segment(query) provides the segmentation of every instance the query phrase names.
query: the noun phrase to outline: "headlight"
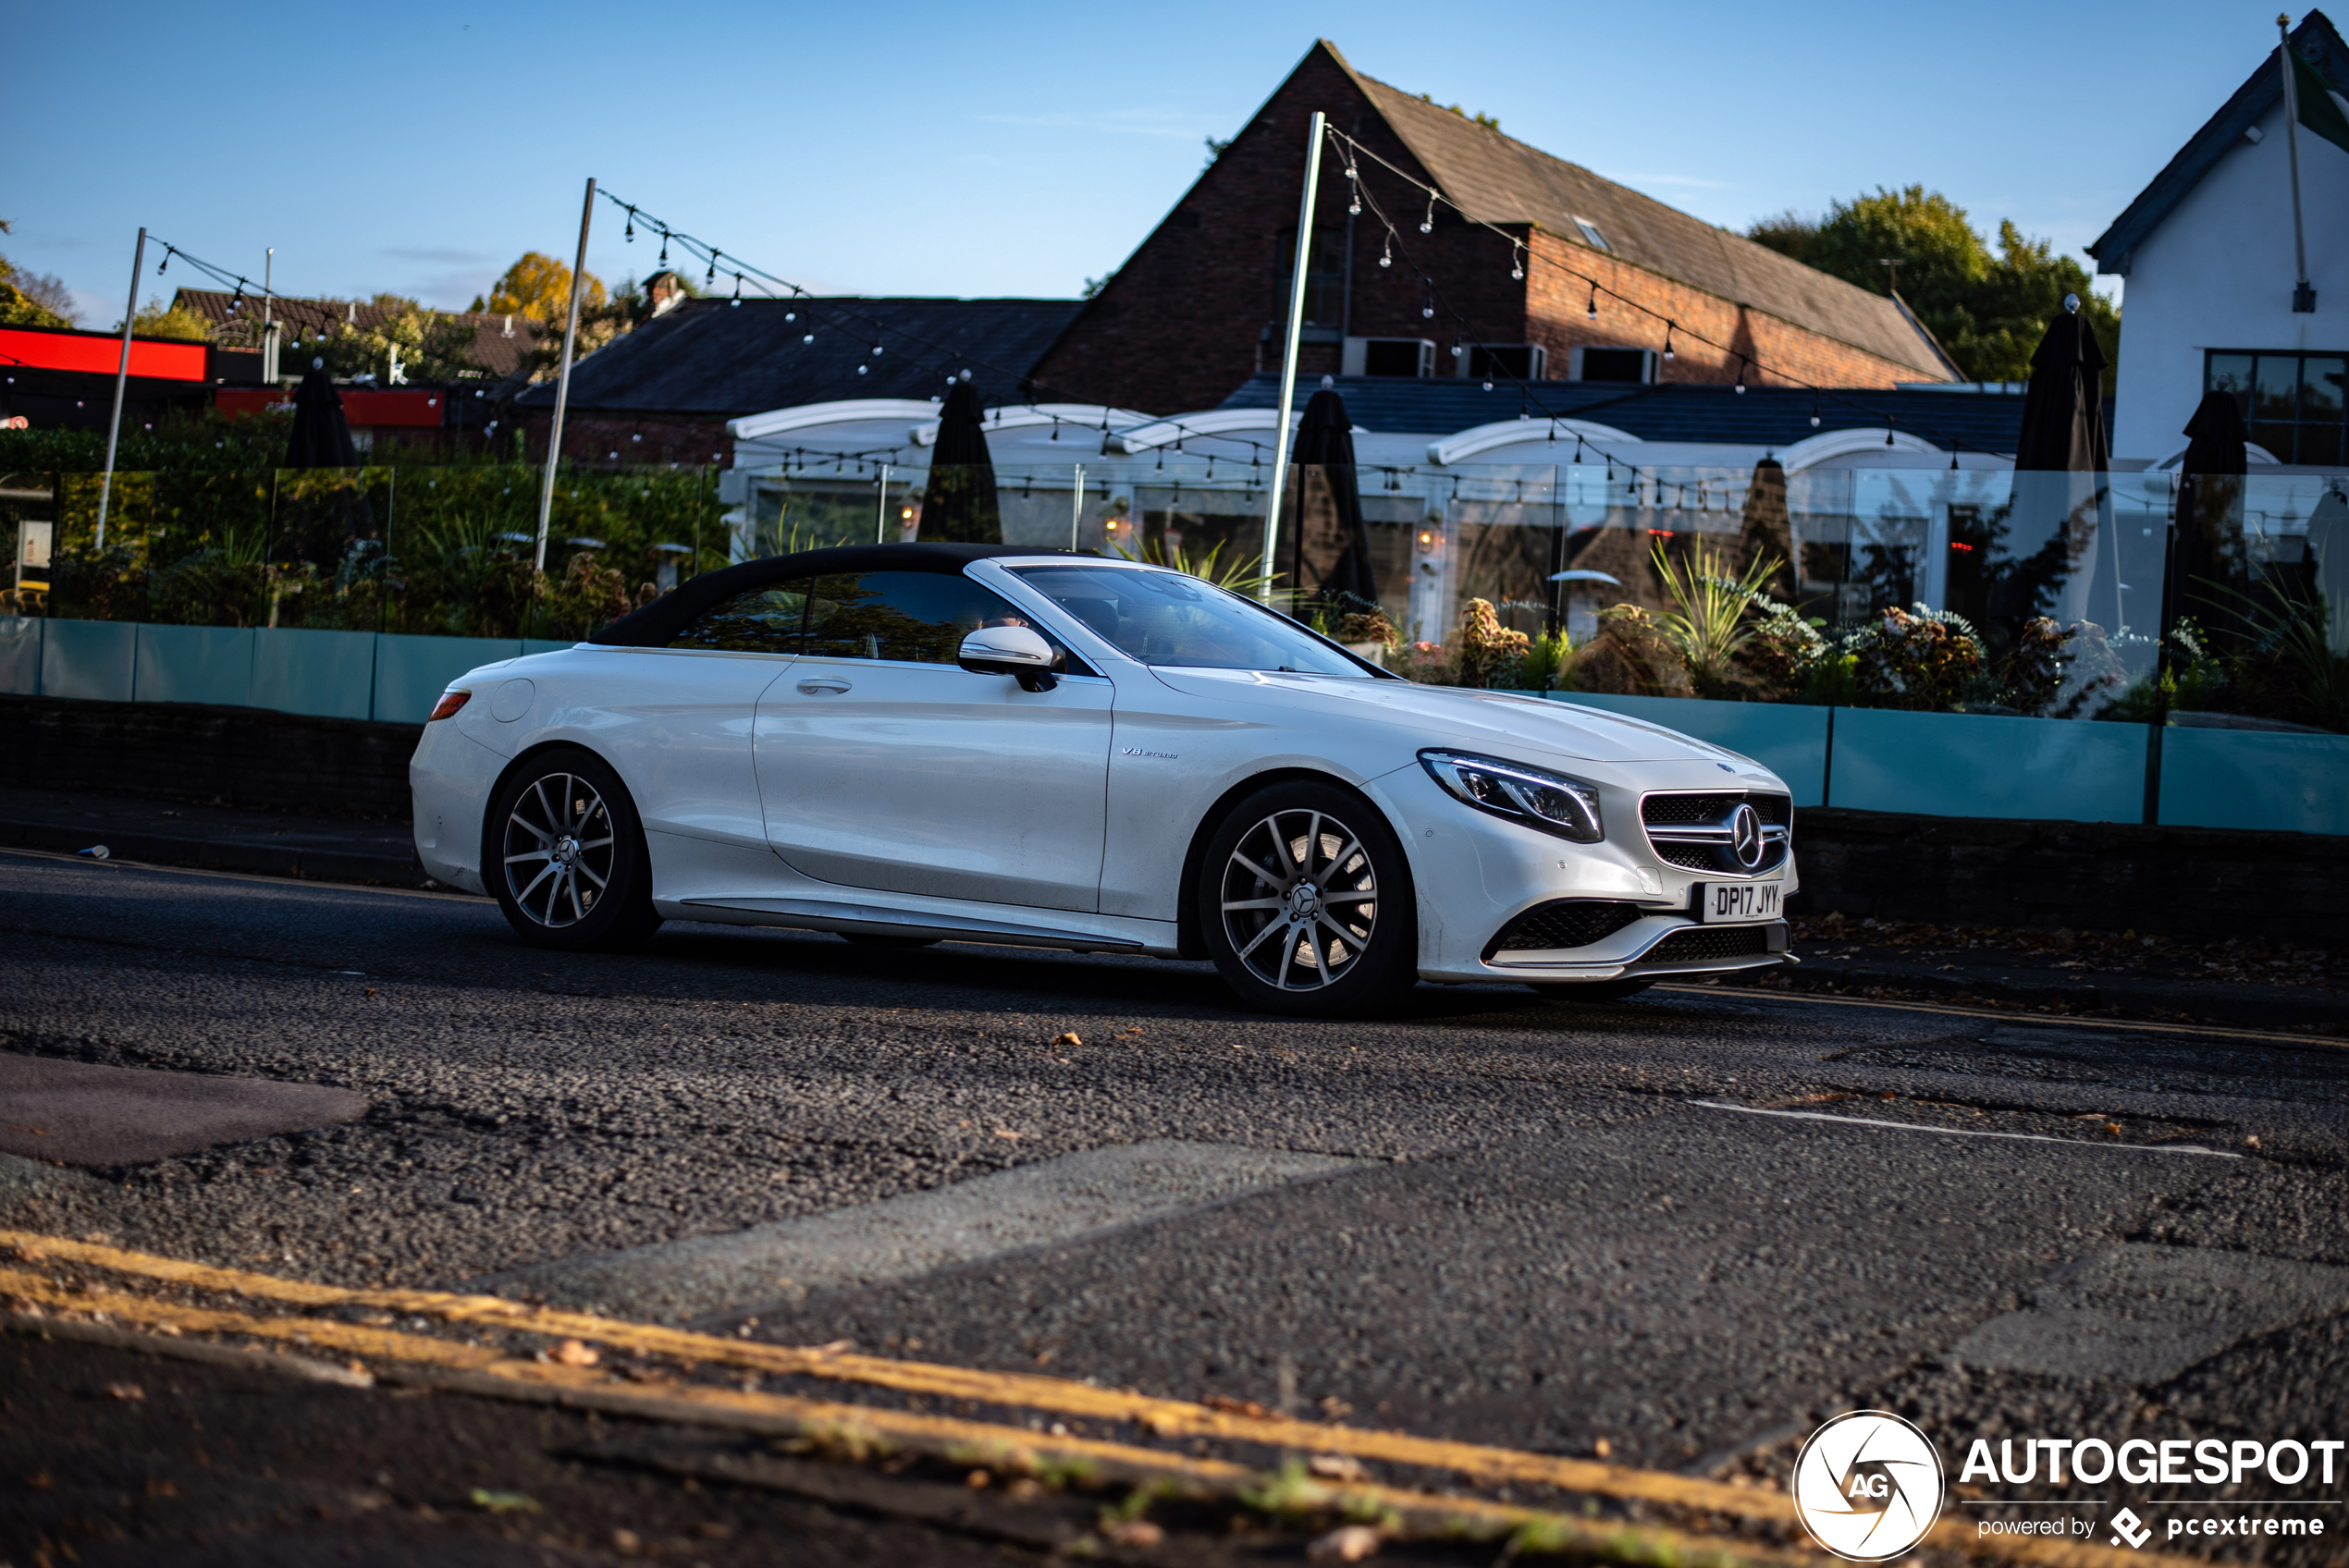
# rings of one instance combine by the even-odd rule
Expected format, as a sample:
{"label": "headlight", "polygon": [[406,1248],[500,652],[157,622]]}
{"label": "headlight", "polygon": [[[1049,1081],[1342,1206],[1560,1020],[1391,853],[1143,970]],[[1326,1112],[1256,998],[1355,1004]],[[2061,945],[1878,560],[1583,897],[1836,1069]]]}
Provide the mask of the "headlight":
{"label": "headlight", "polygon": [[1419,754],[1423,766],[1449,793],[1478,809],[1582,843],[1595,843],[1604,839],[1599,797],[1593,786],[1570,778],[1476,755],[1429,750]]}

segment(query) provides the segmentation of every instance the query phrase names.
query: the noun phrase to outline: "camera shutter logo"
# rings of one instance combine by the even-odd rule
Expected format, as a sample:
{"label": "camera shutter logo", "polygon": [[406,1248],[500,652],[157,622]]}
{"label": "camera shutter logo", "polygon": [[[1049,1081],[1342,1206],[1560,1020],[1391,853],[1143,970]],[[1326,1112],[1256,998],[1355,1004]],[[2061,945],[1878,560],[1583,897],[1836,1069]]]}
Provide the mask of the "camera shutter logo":
{"label": "camera shutter logo", "polygon": [[1790,1490],[1799,1517],[1816,1542],[1830,1553],[1853,1562],[1880,1562],[1907,1552],[1929,1532],[1943,1504],[1944,1475],[1940,1457],[1929,1439],[1912,1423],[1884,1411],[1858,1411],[1837,1416],[1815,1430],[1797,1457]]}

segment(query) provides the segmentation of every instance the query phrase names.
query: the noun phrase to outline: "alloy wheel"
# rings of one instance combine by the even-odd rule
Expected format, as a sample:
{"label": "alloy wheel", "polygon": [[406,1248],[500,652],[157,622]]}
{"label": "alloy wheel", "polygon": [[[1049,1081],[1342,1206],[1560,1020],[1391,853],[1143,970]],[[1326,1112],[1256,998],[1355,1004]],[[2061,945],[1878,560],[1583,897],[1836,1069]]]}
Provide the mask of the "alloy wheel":
{"label": "alloy wheel", "polygon": [[1280,991],[1313,991],[1336,983],[1351,972],[1372,939],[1378,915],[1377,874],[1360,839],[1335,817],[1313,809],[1276,811],[1242,834],[1224,867],[1221,888],[1222,917],[1231,949],[1258,979]]}
{"label": "alloy wheel", "polygon": [[596,789],[578,775],[556,772],[544,775],[523,791],[511,809],[505,830],[503,858],[508,888],[514,902],[528,919],[548,929],[560,929],[584,919],[609,888],[614,872],[616,837],[609,809]]}

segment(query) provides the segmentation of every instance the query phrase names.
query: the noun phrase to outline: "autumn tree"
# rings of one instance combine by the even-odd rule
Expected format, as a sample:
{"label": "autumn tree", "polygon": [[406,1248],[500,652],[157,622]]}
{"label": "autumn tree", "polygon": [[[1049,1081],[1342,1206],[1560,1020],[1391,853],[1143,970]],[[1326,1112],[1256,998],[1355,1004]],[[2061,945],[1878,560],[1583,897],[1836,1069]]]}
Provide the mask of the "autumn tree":
{"label": "autumn tree", "polygon": [[139,309],[133,319],[133,334],[141,337],[172,338],[195,341],[209,341],[213,336],[212,325],[205,317],[175,302],[168,303],[152,296],[148,303]]}
{"label": "autumn tree", "polygon": [[[560,323],[567,317],[572,280],[572,268],[554,258],[534,251],[523,255],[497,281],[486,300],[477,296],[473,310],[520,315],[535,321]],[[582,311],[598,311],[608,302],[605,286],[592,274],[586,274],[582,288]]]}
{"label": "autumn tree", "polygon": [[1942,194],[1913,185],[1830,203],[1824,217],[1790,212],[1760,220],[1747,230],[1749,239],[1880,295],[1892,290],[1897,260],[1897,291],[1968,377],[1985,381],[2027,380],[2030,355],[2066,294],[2076,294],[2109,354],[2118,361],[2119,312],[2092,288],[2088,273],[2076,260],[2057,253],[2048,239],[2028,238],[2011,221],[2001,221],[1996,252],[1974,228],[1966,212]]}

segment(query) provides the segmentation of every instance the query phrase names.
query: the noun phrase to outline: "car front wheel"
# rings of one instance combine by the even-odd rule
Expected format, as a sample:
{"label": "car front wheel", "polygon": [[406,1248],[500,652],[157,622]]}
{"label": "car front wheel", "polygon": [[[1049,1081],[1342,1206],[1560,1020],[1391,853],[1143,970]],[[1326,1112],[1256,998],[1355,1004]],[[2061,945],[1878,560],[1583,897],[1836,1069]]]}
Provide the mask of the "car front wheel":
{"label": "car front wheel", "polygon": [[561,747],[535,756],[506,782],[492,807],[486,847],[491,851],[485,878],[517,936],[533,946],[570,950],[629,949],[643,944],[662,922],[652,907],[649,860],[637,814],[619,777],[608,765],[585,751]]}
{"label": "car front wheel", "polygon": [[1247,1003],[1268,1011],[1310,1016],[1355,1016],[1395,1003],[1416,984],[1415,897],[1401,845],[1380,814],[1362,797],[1332,785],[1299,780],[1269,786],[1234,805],[1210,838],[1195,891],[1201,933],[1224,982]]}

